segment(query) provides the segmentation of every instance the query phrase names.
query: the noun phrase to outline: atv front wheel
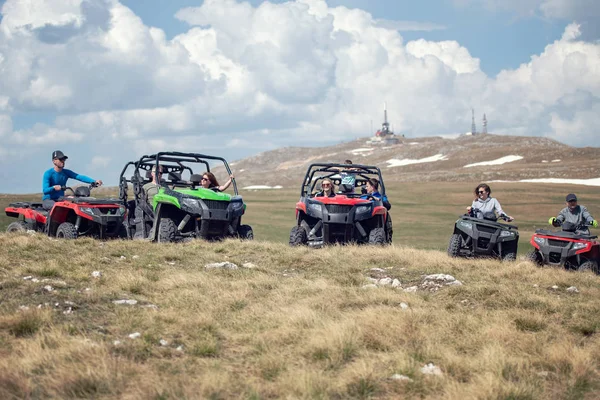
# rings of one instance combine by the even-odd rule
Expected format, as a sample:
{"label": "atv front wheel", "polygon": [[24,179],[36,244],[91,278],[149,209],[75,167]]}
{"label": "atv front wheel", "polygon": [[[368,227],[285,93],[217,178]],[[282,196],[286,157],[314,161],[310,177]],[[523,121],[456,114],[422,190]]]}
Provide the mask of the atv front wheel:
{"label": "atv front wheel", "polygon": [[299,226],[294,226],[291,231],[290,234],[290,238],[289,242],[290,246],[295,246],[306,245],[308,241],[308,239],[306,231],[303,227]]}
{"label": "atv front wheel", "polygon": [[385,243],[385,232],[384,228],[374,228],[370,231],[369,236],[369,244],[374,245],[380,245]]}
{"label": "atv front wheel", "polygon": [[254,239],[253,235],[253,231],[250,225],[240,225],[238,228],[238,235],[240,239],[245,240],[252,240]]}
{"label": "atv front wheel", "polygon": [[502,261],[509,262],[516,261],[517,251],[516,247],[516,243],[514,244],[505,244],[506,249],[503,246],[501,257],[502,257]]}
{"label": "atv front wheel", "polygon": [[543,258],[541,254],[536,250],[535,249],[530,251],[525,255],[525,259],[537,265],[538,266],[542,266],[543,264]]}
{"label": "atv front wheel", "polygon": [[174,242],[176,238],[177,230],[177,225],[172,219],[167,217],[162,217],[159,222],[158,236],[157,241],[161,243]]}
{"label": "atv front wheel", "polygon": [[449,242],[448,246],[447,253],[450,257],[459,257],[460,255],[460,251],[462,242],[462,238],[460,234],[453,234],[450,239]]}
{"label": "atv front wheel", "polygon": [[56,235],[57,238],[69,239],[76,239],[77,237],[77,230],[74,224],[69,222],[65,222],[60,224],[57,230]]}
{"label": "atv front wheel", "polygon": [[598,266],[598,262],[588,260],[584,262],[579,266],[578,271],[591,271],[597,274],[599,274],[600,272]]}
{"label": "atv front wheel", "polygon": [[9,224],[6,230],[6,232],[10,233],[11,232],[26,232],[27,228],[27,223],[24,221],[16,221]]}

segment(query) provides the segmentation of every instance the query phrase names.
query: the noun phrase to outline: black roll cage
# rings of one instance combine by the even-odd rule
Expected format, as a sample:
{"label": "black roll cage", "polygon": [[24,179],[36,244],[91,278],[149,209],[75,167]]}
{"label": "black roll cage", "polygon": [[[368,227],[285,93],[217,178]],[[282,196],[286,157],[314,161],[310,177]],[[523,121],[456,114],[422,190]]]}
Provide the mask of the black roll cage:
{"label": "black roll cage", "polygon": [[[366,185],[367,180],[371,177],[367,175],[376,175],[379,181],[379,188],[378,190],[382,197],[385,196],[385,187],[380,169],[375,166],[356,164],[317,163],[314,163],[309,166],[305,175],[300,191],[302,197],[312,194],[318,181],[327,178],[344,173],[353,174],[364,179],[357,179],[356,182],[357,186],[361,186]],[[329,175],[320,176],[316,179],[312,179],[316,173],[329,173]]]}

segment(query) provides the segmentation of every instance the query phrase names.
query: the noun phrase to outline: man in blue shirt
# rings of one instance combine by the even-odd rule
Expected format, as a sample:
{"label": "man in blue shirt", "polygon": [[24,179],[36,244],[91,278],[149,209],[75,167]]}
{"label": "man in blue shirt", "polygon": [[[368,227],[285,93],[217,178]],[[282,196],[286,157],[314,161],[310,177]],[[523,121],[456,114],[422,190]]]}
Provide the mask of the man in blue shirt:
{"label": "man in blue shirt", "polygon": [[64,190],[61,188],[66,185],[66,183],[69,178],[78,180],[88,184],[95,183],[99,186],[102,185],[102,181],[93,179],[83,175],[80,175],[68,169],[64,168],[66,159],[68,158],[62,151],[57,150],[52,153],[52,159],[54,167],[45,172],[43,178],[43,196],[42,200],[51,200],[56,201],[64,196]]}

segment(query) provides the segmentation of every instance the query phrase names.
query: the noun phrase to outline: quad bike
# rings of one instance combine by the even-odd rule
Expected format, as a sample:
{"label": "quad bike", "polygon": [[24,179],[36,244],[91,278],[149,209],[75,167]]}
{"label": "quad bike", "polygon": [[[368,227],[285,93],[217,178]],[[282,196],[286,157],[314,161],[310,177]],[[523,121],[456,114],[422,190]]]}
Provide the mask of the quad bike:
{"label": "quad bike", "polygon": [[598,266],[600,262],[600,242],[598,242],[596,235],[591,235],[587,230],[588,224],[577,226],[571,223],[566,222],[562,224],[562,230],[556,231],[541,229],[537,229],[529,242],[534,248],[525,257],[539,266],[546,265],[561,266],[566,269],[571,270],[578,270],[582,271],[589,270],[598,274],[600,271]]}
{"label": "quad bike", "polygon": [[[354,164],[328,164],[313,164],[309,166],[304,178],[300,193],[300,199],[296,205],[296,225],[291,229],[289,242],[291,246],[305,245],[317,247],[327,244],[338,243],[342,244],[349,243],[388,244],[392,241],[392,229],[391,218],[388,212],[390,206],[385,195],[385,188],[380,169],[376,167]],[[339,185],[339,190],[333,197],[321,197],[315,194],[315,190],[324,179],[330,179],[334,185]],[[364,188],[369,178],[377,178],[380,183],[379,190],[382,198],[368,197],[365,192],[355,194],[356,188]]]}
{"label": "quad bike", "polygon": [[[453,234],[450,238],[447,252],[450,257],[488,257],[499,258],[505,261],[515,261],[517,252],[519,235],[517,226],[497,222],[498,218],[507,221],[508,217],[504,215],[497,217],[495,213],[491,212],[487,213],[482,213],[477,209],[472,209],[470,213],[462,216],[456,221]],[[477,218],[474,216],[481,216],[484,218]]]}
{"label": "quad bike", "polygon": [[37,202],[21,202],[11,203],[5,210],[6,215],[19,219],[7,226],[7,232],[15,231],[32,230],[45,233],[50,236],[55,236],[59,238],[72,239],[83,236],[87,236],[101,239],[110,238],[121,238],[127,235],[123,224],[126,214],[126,210],[117,199],[98,199],[90,196],[92,188],[96,187],[95,183],[88,186],[82,186],[75,188],[65,187],[61,189],[71,191],[73,195],[65,197],[55,202],[51,201]]}
{"label": "quad bike", "polygon": [[[127,163],[120,174],[120,198],[128,210],[128,218],[126,222],[128,239],[143,239],[161,242],[174,242],[192,238],[211,240],[233,237],[251,240],[253,236],[252,227],[241,223],[246,206],[238,192],[236,183],[234,178],[233,185],[234,196],[200,186],[203,172],[210,172],[210,162],[221,161],[228,176],[232,173],[227,162],[224,158],[192,153],[170,152],[160,152],[152,155],[145,155],[138,160]],[[158,192],[149,204],[144,185],[152,181],[151,172],[153,167],[158,170],[159,166],[167,180],[161,180]],[[128,187],[132,187],[133,197],[129,198]],[[133,169],[133,175],[128,175],[129,169]],[[183,174],[188,175],[186,179],[181,178]]]}

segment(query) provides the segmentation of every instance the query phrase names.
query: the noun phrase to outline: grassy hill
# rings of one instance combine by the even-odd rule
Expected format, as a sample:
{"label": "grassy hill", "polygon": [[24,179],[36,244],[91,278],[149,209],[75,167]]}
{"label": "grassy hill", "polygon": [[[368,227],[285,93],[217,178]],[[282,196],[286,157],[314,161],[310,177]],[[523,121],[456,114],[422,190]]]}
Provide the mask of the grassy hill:
{"label": "grassy hill", "polygon": [[[121,241],[101,242],[88,239],[61,242],[39,235],[0,235],[0,398],[195,399],[339,398],[508,399],[591,399],[600,397],[600,276],[537,268],[528,262],[500,263],[495,261],[450,259],[442,252],[417,250],[400,244],[382,248],[345,246],[320,249],[292,248],[280,243],[227,241],[215,243],[155,244]],[[447,285],[424,279],[427,274],[450,274],[463,284]],[[206,264],[226,261],[237,264],[238,269],[205,269]],[[399,279],[401,287],[379,286],[372,283],[381,278]],[[115,304],[120,300],[136,300],[136,304]]]}

